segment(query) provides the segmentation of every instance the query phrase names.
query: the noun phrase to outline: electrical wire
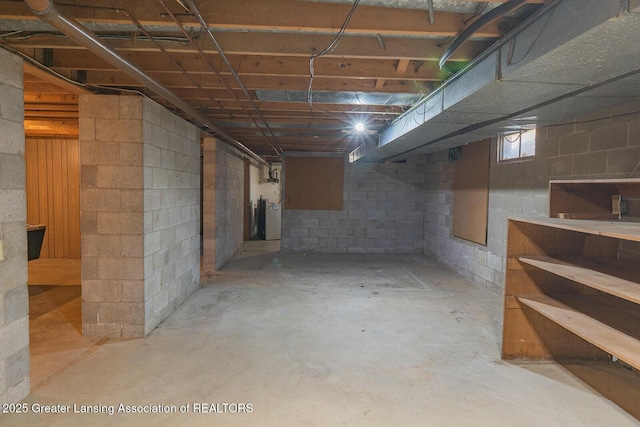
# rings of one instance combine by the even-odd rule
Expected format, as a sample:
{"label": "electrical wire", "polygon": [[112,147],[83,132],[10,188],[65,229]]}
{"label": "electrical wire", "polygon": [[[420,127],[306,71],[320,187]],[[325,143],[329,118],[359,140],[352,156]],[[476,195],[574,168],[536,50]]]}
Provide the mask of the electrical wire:
{"label": "electrical wire", "polygon": [[[31,65],[67,83],[96,94],[123,93],[132,93],[143,97],[149,100],[154,101],[151,97],[145,93],[137,89],[112,86],[106,86],[80,83],[61,74],[19,51],[5,45],[0,44],[0,48],[4,49],[20,57]],[[215,133],[209,132],[205,129],[202,131],[209,134],[216,137]]]}
{"label": "electrical wire", "polygon": [[[217,70],[195,42],[196,38],[191,36],[177,19],[177,18],[169,9],[164,0],[160,0],[171,17],[181,30],[186,40],[195,47],[203,58],[216,74],[221,81],[240,105],[244,112],[260,131],[268,144],[273,148],[279,158],[283,150],[276,141],[274,145],[249,113],[240,102],[233,92],[231,88],[225,81]],[[236,79],[251,105],[253,106],[264,125],[274,139],[275,137],[269,126],[266,122],[262,114],[249,95],[246,89],[229,63],[213,35],[199,13],[193,2],[188,1],[194,10],[190,10],[182,0],[175,0],[177,4],[187,12],[199,18],[203,31],[207,32],[221,55],[229,67],[232,74]],[[168,53],[158,42],[163,37],[152,37],[135,18],[126,10],[121,8],[92,6],[94,8],[109,10],[119,13],[125,13],[136,27],[165,54],[172,63],[180,69],[189,81],[193,84],[201,91],[206,94],[209,99],[217,103],[220,109],[231,116],[231,113],[224,109],[220,103],[207,94],[202,87],[192,78],[188,74]],[[80,5],[68,5],[71,6],[84,7]],[[182,42],[182,39],[176,39]]]}
{"label": "electrical wire", "polygon": [[0,39],[3,38],[9,38],[9,37],[14,35],[19,34],[23,31],[20,30],[16,30],[18,31],[13,31],[6,33],[0,34]]}
{"label": "electrical wire", "polygon": [[488,2],[485,2],[480,4],[476,7],[476,11],[473,14],[473,15],[462,21],[465,25],[472,20],[479,16],[485,11],[488,6]]}
{"label": "electrical wire", "polygon": [[184,76],[201,92],[210,100],[216,104],[217,104],[218,108],[225,112],[230,117],[232,117],[232,113],[225,109],[221,102],[210,95],[177,61],[173,59],[167,50],[152,36],[136,18],[127,11],[125,9],[124,12],[129,18],[148,39],[154,43],[161,53],[162,52],[177,69],[181,71]]}
{"label": "electrical wire", "polygon": [[[90,85],[77,82],[49,68],[23,53],[0,43],[0,48],[4,49],[20,57],[35,67],[49,73],[53,76],[66,82],[87,90],[93,93],[132,93],[143,97],[152,101],[154,100],[148,95],[140,90],[120,87],[116,87],[96,85]],[[219,136],[215,131],[205,127],[199,129],[204,133],[217,139]],[[171,111],[178,116],[181,117],[176,111]]]}
{"label": "electrical wire", "polygon": [[571,125],[578,124],[583,124],[595,122],[607,119],[619,118],[633,115],[640,114],[640,110],[634,110],[629,112],[608,116],[578,121],[573,121],[554,124],[546,125],[547,128],[558,127]]}
{"label": "electrical wire", "polygon": [[[218,42],[193,0],[186,0],[186,4],[189,8],[190,12],[196,17],[202,28],[216,48],[221,58],[226,65],[234,79],[242,91],[245,97],[256,113],[272,138],[274,139],[273,144],[262,130],[260,130],[266,141],[280,158],[283,152],[282,148],[279,144],[276,137],[261,111],[256,104],[243,83]],[[231,90],[219,73],[217,73],[225,85]],[[253,118],[247,113],[247,114],[253,122]],[[174,17],[174,21],[178,21]],[[164,5],[164,0],[161,1]]]}
{"label": "electrical wire", "polygon": [[26,62],[42,71],[46,72],[65,82],[75,86],[79,88],[84,89],[91,91],[92,86],[81,83],[71,79],[55,71],[20,51],[3,44],[0,44],[0,48],[4,49],[13,54],[22,58]]}
{"label": "electrical wire", "polygon": [[314,75],[315,75],[314,64],[315,59],[326,55],[332,53],[336,49],[340,42],[343,36],[354,13],[360,2],[360,0],[355,0],[353,5],[342,26],[339,31],[331,42],[319,53],[315,54],[311,56],[309,65],[310,67],[310,78],[308,90],[308,99],[309,105],[312,105],[312,90]]}
{"label": "electrical wire", "polygon": [[[12,36],[16,34],[24,33],[24,31],[16,31],[11,33],[0,35],[0,40],[5,39],[11,41],[17,41],[28,40],[37,37],[66,38],[63,34],[49,33],[39,32],[26,34],[19,36]],[[156,41],[171,42],[185,45],[190,43],[186,38],[166,36],[153,36]],[[101,34],[99,39],[106,40],[131,40],[131,35],[121,35],[113,34],[109,35],[105,34]],[[142,40],[147,41],[147,37],[137,36],[138,41]],[[199,40],[201,36],[192,37],[195,40]]]}
{"label": "electrical wire", "polygon": [[[128,69],[141,77],[141,79],[152,85],[147,87],[161,97],[164,97],[178,109],[182,110],[187,114],[192,116],[197,121],[201,121],[199,127],[206,133],[216,137],[221,136],[228,142],[239,148],[259,161],[264,163],[264,160],[246,147],[240,142],[225,134],[225,132],[213,125],[211,121],[205,118],[205,120],[199,120],[197,116],[201,115],[204,119],[204,115],[197,111],[172,93],[171,91],[149,77],[131,63],[127,63]],[[120,62],[125,63],[126,61],[108,47],[100,42],[95,34],[89,32],[88,37],[92,37],[93,46],[97,46],[104,49],[112,54],[111,58],[116,58]],[[113,88],[111,87],[106,90],[112,91],[137,93],[151,99],[145,94],[136,90],[131,90],[120,88]],[[100,88],[100,86],[91,86],[84,84],[79,84],[65,77],[63,79],[86,89],[91,89]],[[72,27],[76,31],[87,31],[77,21],[69,20],[77,25]],[[40,67],[46,70],[53,75],[58,74],[41,64]],[[56,17],[61,23],[65,17],[61,14]],[[10,50],[9,48],[0,44],[0,47]],[[176,110],[172,112],[180,117]],[[120,11],[119,9],[109,8],[112,10]],[[165,95],[171,95],[168,99]],[[175,100],[180,101],[176,104]],[[194,115],[191,111],[197,114]]]}
{"label": "electrical wire", "polygon": [[185,11],[185,12],[190,13],[190,11],[189,9],[182,0],[175,0],[177,4],[181,6]]}
{"label": "electrical wire", "polygon": [[67,83],[96,94],[101,93],[133,93],[141,96],[147,99],[152,100],[146,93],[136,89],[88,84],[81,83],[67,77],[46,66],[20,51],[14,49],[8,46],[0,44],[0,48],[4,49],[13,54],[22,58],[26,62],[42,71],[46,72],[59,79]]}
{"label": "electrical wire", "polygon": [[640,167],[640,161],[639,161],[634,170],[629,177],[630,178],[632,178],[636,173]]}
{"label": "electrical wire", "polygon": [[467,27],[464,31],[459,34],[453,42],[442,55],[439,61],[439,65],[441,69],[454,52],[478,30],[489,23],[503,16],[526,3],[526,0],[508,0],[480,17]]}
{"label": "electrical wire", "polygon": [[534,38],[525,52],[520,59],[514,61],[515,49],[516,51],[515,41],[516,41],[515,37],[509,37],[507,48],[507,65],[512,65],[517,64],[526,58],[530,53],[536,45],[539,40],[543,34],[546,34],[546,29],[551,21],[554,14],[557,9],[553,8],[549,13],[546,20]]}
{"label": "electrical wire", "polygon": [[[510,133],[506,133],[502,134],[503,139],[512,144],[520,141],[522,138],[523,131],[519,131],[519,132]],[[509,135],[510,137],[511,135],[515,136],[513,140],[509,139]]]}
{"label": "electrical wire", "polygon": [[[241,109],[262,135],[267,143],[276,153],[279,158],[282,154],[282,149],[276,141],[277,147],[272,143],[264,132],[263,127],[259,126],[257,122],[245,107],[229,85],[222,76],[220,72],[214,65],[209,58],[198,45],[189,36],[184,26],[178,19],[176,15],[169,9],[164,0],[161,0],[161,3],[178,28],[186,38],[190,40],[191,45],[195,48],[199,55],[216,75],[220,81],[226,88],[229,93],[238,103]],[[257,112],[263,123],[269,131],[274,139],[273,133],[270,128],[266,123],[263,116],[251,98],[243,84],[239,82],[240,86],[250,103]],[[217,42],[205,23],[201,21],[201,25],[204,31],[208,32],[214,44],[218,47]],[[219,48],[219,54],[223,51]],[[192,12],[196,14],[197,10]],[[232,74],[236,73],[232,70]]]}
{"label": "electrical wire", "polygon": [[452,43],[456,38],[455,36],[451,36],[447,37],[443,40],[437,43],[436,46],[443,48],[448,45]]}

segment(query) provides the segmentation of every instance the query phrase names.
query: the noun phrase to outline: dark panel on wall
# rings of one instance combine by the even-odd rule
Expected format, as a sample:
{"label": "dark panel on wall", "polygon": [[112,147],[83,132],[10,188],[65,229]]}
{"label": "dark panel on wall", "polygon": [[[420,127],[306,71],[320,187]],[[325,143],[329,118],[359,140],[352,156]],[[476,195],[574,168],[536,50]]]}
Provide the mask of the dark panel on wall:
{"label": "dark panel on wall", "polygon": [[316,210],[343,210],[344,158],[286,157],[284,166],[285,182],[285,209]]}
{"label": "dark panel on wall", "polygon": [[454,236],[486,246],[487,240],[488,207],[490,152],[490,139],[466,145],[462,149],[462,157],[456,162],[455,169],[453,219],[453,232]]}

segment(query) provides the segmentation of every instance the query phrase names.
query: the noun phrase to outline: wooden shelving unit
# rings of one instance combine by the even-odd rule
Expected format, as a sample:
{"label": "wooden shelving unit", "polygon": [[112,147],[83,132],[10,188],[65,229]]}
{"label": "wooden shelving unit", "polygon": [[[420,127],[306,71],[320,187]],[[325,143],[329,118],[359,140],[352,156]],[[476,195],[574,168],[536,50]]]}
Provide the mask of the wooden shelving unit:
{"label": "wooden shelving unit", "polygon": [[[564,180],[550,181],[549,188],[549,203],[550,217],[555,218],[578,219],[609,220],[632,216],[634,212],[626,214],[620,211],[620,201],[625,198],[630,198],[637,200],[640,195],[640,179],[636,178],[626,179],[604,179],[582,180]],[[636,205],[634,202],[634,210]]]}
{"label": "wooden shelving unit", "polygon": [[[518,301],[532,309],[593,345],[616,357],[637,369],[640,369],[640,340],[598,320],[573,307],[572,305],[598,304],[598,300],[592,300],[588,297],[574,297],[570,299],[573,304],[569,305],[546,295],[518,296]],[[615,313],[608,313],[609,317]]]}
{"label": "wooden shelving unit", "polygon": [[530,265],[603,292],[640,304],[640,286],[632,280],[640,278],[640,267],[632,263],[617,259],[571,257],[567,258],[537,257],[519,257],[520,262]]}
{"label": "wooden shelving unit", "polygon": [[536,220],[509,219],[507,248],[508,262],[506,277],[502,356],[506,359],[522,358],[539,359],[561,358],[589,360],[610,360],[612,355],[635,369],[640,369],[640,266],[636,260],[620,258],[620,248],[627,242],[640,242],[640,224],[624,222],[549,218]]}

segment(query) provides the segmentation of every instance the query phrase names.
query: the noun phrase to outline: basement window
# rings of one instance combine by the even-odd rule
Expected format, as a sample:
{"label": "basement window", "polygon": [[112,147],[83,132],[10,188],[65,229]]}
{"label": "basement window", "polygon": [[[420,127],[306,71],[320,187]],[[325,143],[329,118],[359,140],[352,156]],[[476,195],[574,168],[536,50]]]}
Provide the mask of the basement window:
{"label": "basement window", "polygon": [[500,142],[499,161],[504,161],[527,158],[535,156],[536,129],[528,130],[510,133],[504,133],[500,135]]}

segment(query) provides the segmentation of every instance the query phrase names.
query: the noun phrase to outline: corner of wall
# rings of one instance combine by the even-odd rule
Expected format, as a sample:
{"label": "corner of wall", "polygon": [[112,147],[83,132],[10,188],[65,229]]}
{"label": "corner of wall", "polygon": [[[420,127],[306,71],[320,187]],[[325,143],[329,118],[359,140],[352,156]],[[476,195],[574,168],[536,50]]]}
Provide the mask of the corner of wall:
{"label": "corner of wall", "polygon": [[427,155],[425,223],[425,254],[432,256],[442,264],[489,290],[501,294],[504,289],[504,275],[506,263],[507,221],[508,217],[547,217],[549,208],[548,190],[549,180],[572,179],[625,178],[640,176],[640,103],[637,102],[600,111],[577,119],[570,123],[537,129],[536,157],[521,161],[498,163],[496,137],[492,142],[489,201],[488,243],[485,247],[453,237],[451,232],[452,202],[453,166],[446,161],[446,151]]}
{"label": "corner of wall", "polygon": [[145,335],[149,334],[200,286],[200,139],[196,126],[177,116],[155,102],[144,99],[142,104],[143,128],[144,246],[144,275]]}
{"label": "corner of wall", "polygon": [[215,229],[215,268],[219,269],[242,247],[244,240],[243,228],[244,224],[244,154],[235,148],[220,140],[216,140],[215,173],[215,218],[216,222]]}
{"label": "corner of wall", "polygon": [[27,274],[26,200],[26,172],[24,159],[25,143],[23,123],[24,119],[23,88],[23,62],[19,57],[0,49],[0,61],[2,65],[0,76],[0,127],[3,131],[0,147],[0,237],[2,254],[0,263],[0,404],[18,402],[28,395],[30,390],[29,367],[29,328]]}

